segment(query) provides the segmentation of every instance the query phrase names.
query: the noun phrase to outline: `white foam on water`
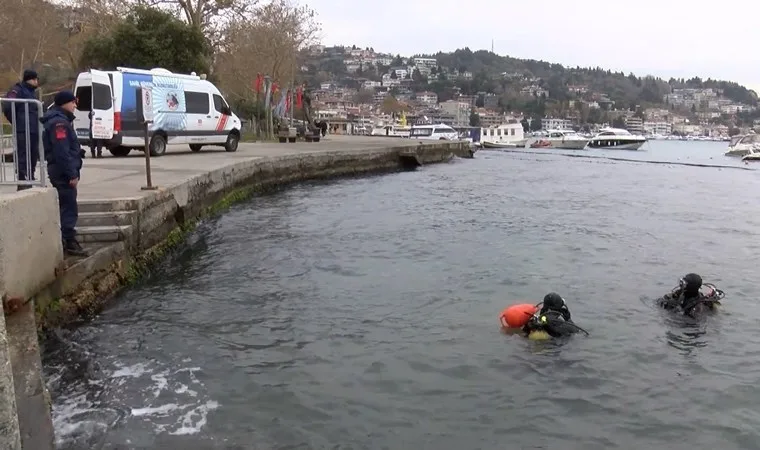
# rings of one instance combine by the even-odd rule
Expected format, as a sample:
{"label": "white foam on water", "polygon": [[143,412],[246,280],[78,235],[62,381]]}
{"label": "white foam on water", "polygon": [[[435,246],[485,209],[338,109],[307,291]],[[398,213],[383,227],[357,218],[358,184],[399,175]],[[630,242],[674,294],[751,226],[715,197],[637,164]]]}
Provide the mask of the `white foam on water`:
{"label": "white foam on water", "polygon": [[209,412],[218,408],[220,403],[211,400],[203,404],[186,412],[181,419],[181,427],[168,433],[175,435],[186,435],[198,433],[207,423],[207,417]]}
{"label": "white foam on water", "polygon": [[207,423],[209,413],[219,407],[219,403],[205,397],[206,387],[194,374],[202,369],[198,367],[187,367],[174,370],[160,367],[160,363],[141,363],[126,365],[116,362],[112,371],[103,370],[104,379],[87,380],[76,386],[70,386],[56,398],[53,410],[54,425],[56,430],[57,445],[69,444],[84,445],[84,441],[98,435],[106,434],[115,424],[129,428],[129,421],[136,420],[143,426],[147,424],[156,434],[189,435],[199,433]]}

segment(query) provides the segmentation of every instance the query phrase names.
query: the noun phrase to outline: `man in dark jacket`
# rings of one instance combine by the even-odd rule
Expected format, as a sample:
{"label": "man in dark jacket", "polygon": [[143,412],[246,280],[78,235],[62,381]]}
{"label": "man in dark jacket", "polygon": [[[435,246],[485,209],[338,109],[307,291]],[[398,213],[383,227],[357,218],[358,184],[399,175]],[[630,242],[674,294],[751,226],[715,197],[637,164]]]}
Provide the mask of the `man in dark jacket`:
{"label": "man in dark jacket", "polygon": [[[39,157],[39,132],[38,105],[33,102],[2,102],[2,108],[5,118],[12,124],[15,131],[18,158],[16,163],[18,176],[18,180],[33,181]],[[36,100],[35,91],[39,85],[38,74],[33,70],[24,70],[22,81],[14,85],[7,93],[5,97],[9,99],[17,99]],[[17,189],[22,190],[32,187],[19,185]],[[27,142],[27,126],[30,134]],[[30,152],[27,156],[27,146]],[[13,112],[15,108],[15,122]],[[28,107],[28,115],[26,113]]]}
{"label": "man in dark jacket", "polygon": [[58,193],[62,239],[64,252],[69,255],[83,257],[88,255],[76,239],[76,233],[75,229],[78,218],[77,191],[82,165],[82,151],[72,124],[74,117],[73,113],[76,107],[76,99],[73,93],[69,91],[61,91],[54,97],[54,106],[48,110],[42,119],[44,152],[51,184],[55,187]]}

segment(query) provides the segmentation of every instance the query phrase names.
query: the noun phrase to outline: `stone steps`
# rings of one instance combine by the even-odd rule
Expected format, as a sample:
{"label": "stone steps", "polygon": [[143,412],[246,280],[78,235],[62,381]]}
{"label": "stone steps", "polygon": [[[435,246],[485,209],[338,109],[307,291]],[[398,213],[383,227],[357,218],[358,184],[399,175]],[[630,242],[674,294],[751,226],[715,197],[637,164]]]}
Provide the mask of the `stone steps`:
{"label": "stone steps", "polygon": [[84,213],[94,213],[115,212],[136,211],[138,199],[134,198],[135,199],[113,200],[87,199],[82,199],[78,200],[79,211],[80,215]]}
{"label": "stone steps", "polygon": [[80,227],[95,227],[132,225],[137,213],[136,211],[106,211],[102,212],[80,212],[77,224]]}
{"label": "stone steps", "polygon": [[77,226],[77,238],[83,245],[87,243],[118,242],[126,240],[132,228],[132,225],[110,225],[108,226]]}

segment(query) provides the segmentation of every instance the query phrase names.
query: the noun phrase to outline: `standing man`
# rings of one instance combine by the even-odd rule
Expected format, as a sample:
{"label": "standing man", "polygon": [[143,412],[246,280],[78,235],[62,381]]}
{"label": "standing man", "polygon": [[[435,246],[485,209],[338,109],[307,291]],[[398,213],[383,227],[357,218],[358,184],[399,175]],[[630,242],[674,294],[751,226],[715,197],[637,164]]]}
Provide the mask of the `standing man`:
{"label": "standing man", "polygon": [[[34,180],[39,154],[39,132],[38,107],[36,103],[3,102],[3,114],[12,125],[15,130],[18,161],[16,163],[18,180]],[[13,86],[5,96],[10,99],[19,99],[36,100],[35,91],[39,85],[38,75],[36,71],[29,69],[24,71],[22,81]],[[16,190],[23,190],[32,187],[19,185]],[[29,143],[26,136],[27,124],[29,128]],[[27,159],[27,144],[30,152],[29,159]],[[15,122],[14,124],[12,110],[15,109]],[[28,104],[28,116],[24,115]],[[28,173],[27,164],[32,171]]]}
{"label": "standing man", "polygon": [[93,158],[102,158],[102,152],[103,140],[93,138],[93,118],[94,114],[92,110],[88,114],[90,122],[89,131],[90,144],[90,148],[91,154]]}
{"label": "standing man", "polygon": [[46,112],[42,120],[44,151],[51,183],[56,189],[58,193],[62,239],[64,252],[68,255],[84,257],[88,255],[76,239],[76,233],[75,229],[78,218],[77,189],[80,178],[83,154],[72,123],[74,119],[74,111],[76,107],[76,98],[71,91],[61,91],[54,97],[54,106]]}

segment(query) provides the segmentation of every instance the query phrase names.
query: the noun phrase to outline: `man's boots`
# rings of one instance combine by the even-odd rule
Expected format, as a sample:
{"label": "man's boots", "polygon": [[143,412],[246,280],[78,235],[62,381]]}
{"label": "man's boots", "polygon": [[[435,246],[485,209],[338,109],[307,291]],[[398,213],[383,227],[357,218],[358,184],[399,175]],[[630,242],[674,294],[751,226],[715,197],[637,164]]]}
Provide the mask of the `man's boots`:
{"label": "man's boots", "polygon": [[63,249],[65,254],[71,256],[81,257],[85,257],[90,256],[82,247],[76,239],[72,239],[68,240],[63,240]]}

